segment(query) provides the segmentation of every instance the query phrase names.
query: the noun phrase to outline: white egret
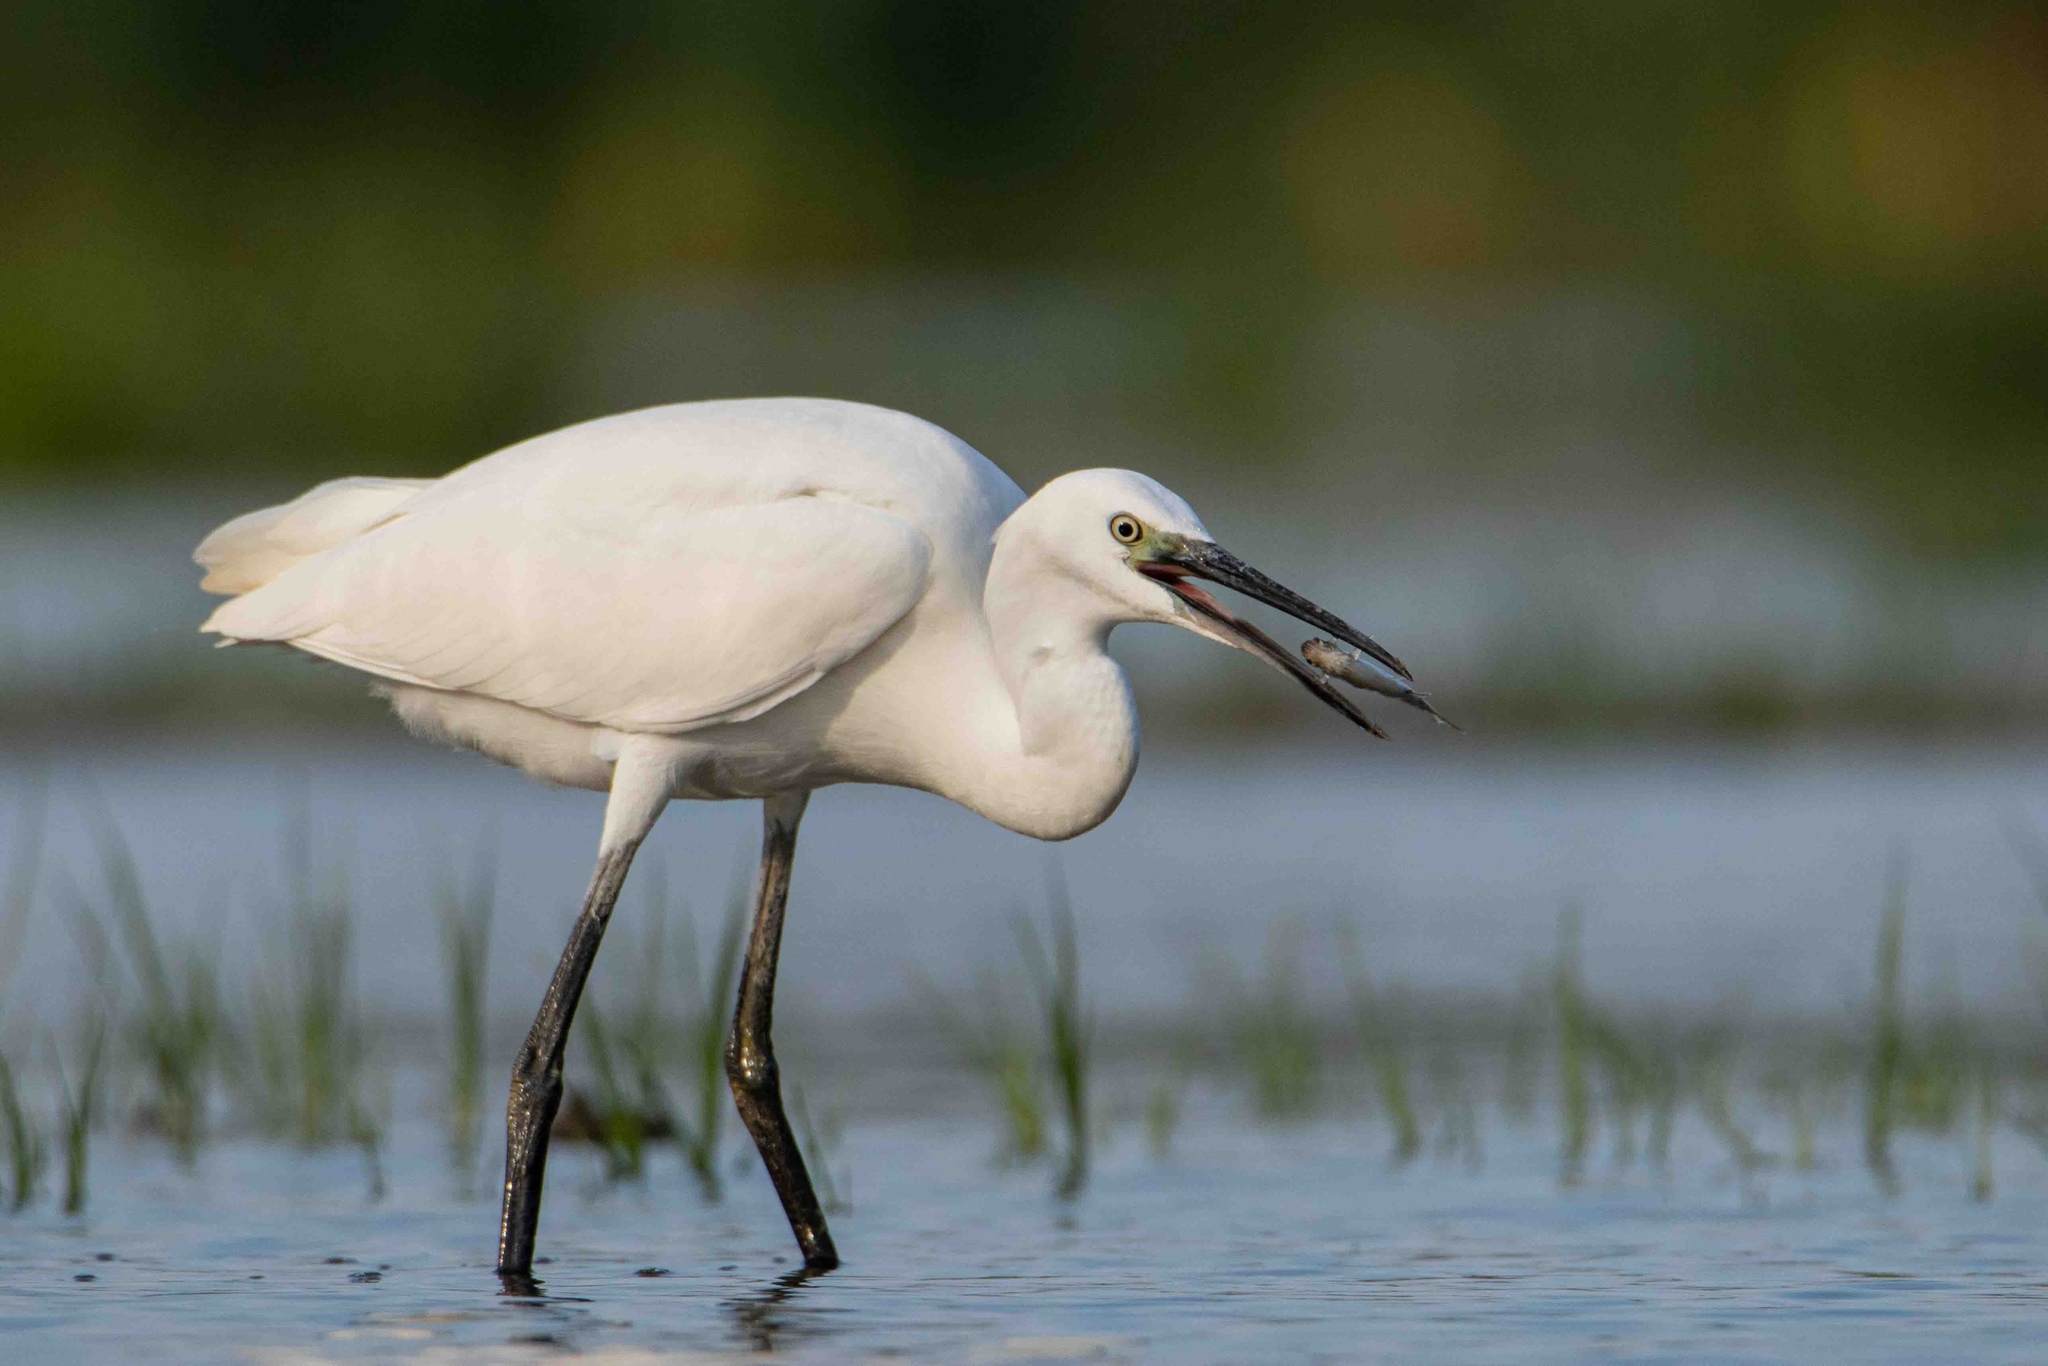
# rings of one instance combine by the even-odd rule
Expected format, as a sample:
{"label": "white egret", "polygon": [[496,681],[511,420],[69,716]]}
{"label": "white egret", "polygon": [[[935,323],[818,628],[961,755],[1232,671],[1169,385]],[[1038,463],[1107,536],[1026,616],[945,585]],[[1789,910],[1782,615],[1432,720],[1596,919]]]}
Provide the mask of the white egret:
{"label": "white egret", "polygon": [[1022,835],[1059,841],[1095,828],[1120,803],[1138,760],[1138,725],[1128,679],[1104,648],[1112,628],[1124,622],[1166,622],[1263,658],[1374,735],[1378,730],[1330,680],[1214,599],[1196,580],[1229,586],[1318,627],[1405,681],[1409,671],[1367,636],[1221,550],[1186,503],[1150,478],[1123,470],[1091,469],[1056,478],[1032,497],[960,439],[913,416],[858,404],[809,398],[688,403],[607,417],[516,444],[436,480],[343,478],[221,526],[196,549],[207,590],[231,596],[202,627],[230,644],[281,643],[366,673],[416,734],[473,749],[549,781],[608,793],[595,874],[511,1079],[498,1268],[512,1282],[529,1278],[551,1122],[561,1099],[565,1038],[631,857],[672,798],[764,801],[764,848],[726,1064],[737,1108],[760,1151],[809,1268],[832,1267],[838,1257],[783,1109],[770,1035],[773,984],[797,826],[812,790],[843,782],[885,783],[936,792]]}

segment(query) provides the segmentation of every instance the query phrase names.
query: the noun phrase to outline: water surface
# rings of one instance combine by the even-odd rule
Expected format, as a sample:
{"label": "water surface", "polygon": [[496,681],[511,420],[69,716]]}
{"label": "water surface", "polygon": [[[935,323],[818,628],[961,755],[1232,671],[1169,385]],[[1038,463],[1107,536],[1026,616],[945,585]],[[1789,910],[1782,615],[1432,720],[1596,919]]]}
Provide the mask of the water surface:
{"label": "water surface", "polygon": [[2035,1361],[2048,1287],[2048,1163],[2023,1145],[2000,1143],[1997,1198],[1973,1204],[1959,1146],[1926,1142],[1903,1149],[1906,1191],[1886,1199],[1852,1160],[1847,1134],[1823,1134],[1824,1168],[1736,1178],[1704,1133],[1683,1125],[1666,1175],[1598,1160],[1584,1189],[1561,1190],[1548,1126],[1488,1124],[1484,1160],[1389,1165],[1377,1127],[1358,1115],[1281,1128],[1252,1126],[1229,1096],[1199,1093],[1169,1157],[1154,1158],[1128,1127],[1107,1138],[1089,1191],[1071,1204],[1052,1199],[1043,1169],[998,1169],[976,1099],[961,1091],[911,1116],[856,1115],[832,1158],[854,1201],[833,1218],[846,1266],[821,1278],[791,1276],[793,1247],[751,1154],[734,1155],[725,1200],[705,1205],[671,1153],[658,1153],[644,1185],[603,1186],[587,1151],[561,1149],[542,1226],[544,1297],[506,1299],[488,1270],[494,1209],[454,1198],[431,1127],[401,1124],[388,1158],[389,1194],[369,1204],[356,1159],[229,1143],[210,1151],[188,1177],[146,1147],[108,1146],[88,1219],[17,1218],[0,1247],[0,1327],[11,1360],[46,1362],[715,1362],[773,1356],[794,1361],[1522,1362],[1645,1361],[1818,1362]]}
{"label": "water surface", "polygon": [[[84,1218],[59,1219],[47,1198],[10,1220],[0,1244],[0,1329],[11,1359],[55,1362],[706,1362],[772,1354],[802,1361],[2033,1361],[2048,1287],[2048,1160],[2006,1120],[2038,1103],[2024,1067],[2001,1083],[1991,1199],[1979,1200],[1972,1105],[1939,1136],[1899,1134],[1895,1190],[1862,1164],[1856,1066],[1811,1078],[1823,1123],[1814,1170],[1795,1170],[1785,1112],[1756,1086],[1771,1059],[1750,1059],[1735,1106],[1762,1156],[1741,1162],[1708,1122],[1695,1060],[1669,1164],[1623,1161],[1600,1086],[1583,1177],[1566,1181],[1554,1099],[1523,1109],[1476,1082],[1477,1145],[1448,1131],[1465,1082],[1440,1078],[1456,1058],[1416,1041],[1425,1155],[1400,1167],[1356,1076],[1309,1120],[1258,1122],[1244,1080],[1166,1050],[1098,1076],[1094,1179],[1078,1201],[1057,1201],[1046,1168],[998,1166],[994,1103],[924,1039],[925,1073],[855,1066],[869,1020],[925,1010],[918,976],[966,1001],[982,964],[1016,965],[1011,918],[1043,906],[1048,875],[1072,888],[1087,994],[1103,1019],[1171,1019],[1184,1039],[1217,1038],[1216,964],[1251,982],[1277,942],[1300,954],[1299,1013],[1340,1019],[1339,922],[1351,925],[1374,979],[1431,993],[1511,994],[1554,961],[1563,909],[1581,908],[1586,984],[1604,1004],[1729,1016],[1767,1006],[1864,1036],[1887,869],[1905,870],[1908,995],[1982,1016],[2029,1003],[2026,954],[2043,929],[2041,905],[2008,846],[2013,823],[2048,828],[2048,792],[2034,753],[1837,749],[1709,754],[1424,748],[1152,755],[1121,812],[1099,831],[1050,852],[919,793],[841,788],[817,798],[802,837],[780,1001],[787,1072],[845,1132],[826,1160],[852,1204],[833,1218],[846,1267],[804,1281],[765,1177],[728,1129],[725,1199],[706,1204],[672,1149],[658,1149],[645,1182],[606,1185],[589,1151],[560,1148],[543,1224],[545,1296],[507,1299],[489,1272],[494,1209],[459,1192],[443,1156],[436,1052],[444,991],[434,904],[484,860],[497,881],[490,1102],[586,878],[601,802],[532,784],[478,760],[419,748],[299,749],[250,745],[230,752],[140,748],[72,753],[52,775],[51,860],[7,1007],[19,1040],[52,1039],[81,997],[79,907],[103,900],[90,814],[102,800],[133,847],[162,933],[205,946],[235,1007],[280,949],[284,832],[303,810],[321,876],[346,882],[354,909],[356,983],[397,1084],[377,1200],[357,1155],[258,1144],[223,1109],[218,1141],[188,1174],[130,1129],[135,1071],[118,1073]],[[757,813],[726,805],[677,807],[651,842],[599,966],[598,1000],[628,980],[659,880],[702,925],[751,867]],[[1136,1120],[1160,1079],[1185,1089],[1186,1118],[1161,1156]]]}

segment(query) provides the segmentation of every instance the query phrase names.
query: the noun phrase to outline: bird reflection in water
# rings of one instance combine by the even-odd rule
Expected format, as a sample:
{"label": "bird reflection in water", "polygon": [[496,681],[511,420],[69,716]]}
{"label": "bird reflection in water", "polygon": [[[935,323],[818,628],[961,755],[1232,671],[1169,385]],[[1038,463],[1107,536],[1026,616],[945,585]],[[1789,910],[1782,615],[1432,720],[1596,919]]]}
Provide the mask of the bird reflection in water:
{"label": "bird reflection in water", "polygon": [[826,1310],[798,1302],[798,1292],[810,1281],[829,1274],[831,1269],[804,1266],[783,1275],[755,1291],[727,1301],[724,1307],[731,1315],[736,1336],[753,1352],[771,1352],[791,1338],[805,1339],[818,1337],[827,1331]]}

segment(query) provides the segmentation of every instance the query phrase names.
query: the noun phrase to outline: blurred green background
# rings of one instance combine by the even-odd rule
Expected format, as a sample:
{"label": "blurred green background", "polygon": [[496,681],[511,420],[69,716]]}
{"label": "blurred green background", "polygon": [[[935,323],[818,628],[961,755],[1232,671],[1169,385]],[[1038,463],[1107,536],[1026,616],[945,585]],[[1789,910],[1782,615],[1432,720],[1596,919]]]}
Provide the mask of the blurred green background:
{"label": "blurred green background", "polygon": [[[2048,660],[2027,635],[2048,575],[2048,19],[2026,5],[1844,6],[1773,0],[1378,5],[925,0],[456,4],[16,0],[0,27],[0,491],[94,530],[65,544],[135,543],[90,510],[178,488],[228,508],[341,472],[436,473],[535,431],[628,405],[740,393],[819,392],[911,408],[961,433],[1030,484],[1079,463],[1135,463],[1208,502],[1238,498],[1274,544],[1290,510],[1436,527],[1472,510],[1490,544],[1503,527],[1579,542],[1587,525],[1664,529],[1551,589],[1526,588],[1538,552],[1495,575],[1522,587],[1436,585],[1440,619],[1490,592],[1498,604],[1443,654],[1451,685],[1526,721],[1626,693],[1650,709],[1709,690],[1705,711],[1740,723],[1960,678],[1977,714],[2027,712]],[[1828,544],[1817,571],[1796,552],[1731,596],[1689,571],[1679,589],[1714,600],[1672,628],[1689,638],[1725,629],[1709,663],[1627,657],[1640,634],[1577,584],[1630,578],[1668,542],[1711,540],[1728,547]],[[1738,630],[1816,574],[1839,581],[1815,619],[1855,619],[1856,665],[1816,664]],[[38,639],[47,604],[14,610],[16,655]],[[8,524],[19,579],[40,513]],[[1970,631],[2008,652],[1971,656]]]}

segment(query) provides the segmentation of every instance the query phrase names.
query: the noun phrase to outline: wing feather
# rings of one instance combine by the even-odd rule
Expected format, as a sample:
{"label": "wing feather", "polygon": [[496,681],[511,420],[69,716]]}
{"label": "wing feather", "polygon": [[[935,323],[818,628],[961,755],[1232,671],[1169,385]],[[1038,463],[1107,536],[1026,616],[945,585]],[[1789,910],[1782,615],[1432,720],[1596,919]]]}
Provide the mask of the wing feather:
{"label": "wing feather", "polygon": [[633,730],[675,733],[758,715],[801,691],[873,642],[914,606],[926,589],[932,554],[926,535],[897,514],[840,498],[800,496],[759,504],[688,511],[657,507],[599,518],[529,504],[404,515],[286,570],[269,583],[222,606],[205,627],[235,640],[278,641],[395,682],[481,694],[575,720]]}
{"label": "wing feather", "polygon": [[328,481],[287,504],[260,510],[234,519],[209,535],[195,551],[195,558],[208,572],[201,585],[206,592],[247,593],[296,563],[363,532],[429,486],[434,481],[357,476]]}

